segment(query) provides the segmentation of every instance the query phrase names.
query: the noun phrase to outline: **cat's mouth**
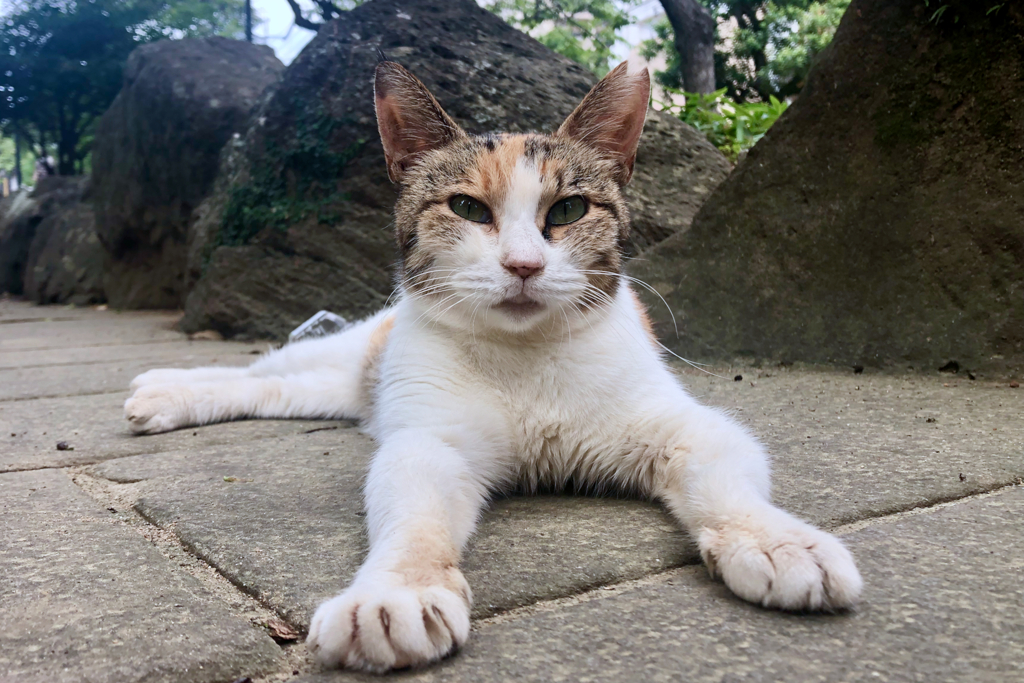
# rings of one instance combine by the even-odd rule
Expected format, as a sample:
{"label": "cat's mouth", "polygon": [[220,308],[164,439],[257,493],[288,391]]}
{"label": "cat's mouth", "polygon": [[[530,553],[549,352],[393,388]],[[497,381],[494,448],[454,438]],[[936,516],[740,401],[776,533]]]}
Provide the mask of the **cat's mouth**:
{"label": "cat's mouth", "polygon": [[514,318],[525,318],[539,312],[545,308],[545,304],[532,299],[526,295],[522,293],[505,300],[495,305],[494,308],[501,310]]}

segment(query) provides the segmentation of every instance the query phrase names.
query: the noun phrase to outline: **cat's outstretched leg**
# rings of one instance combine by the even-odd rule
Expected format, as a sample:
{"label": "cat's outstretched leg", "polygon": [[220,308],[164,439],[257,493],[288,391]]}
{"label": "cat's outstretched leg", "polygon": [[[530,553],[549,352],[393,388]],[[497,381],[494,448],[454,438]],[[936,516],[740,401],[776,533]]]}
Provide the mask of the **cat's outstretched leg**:
{"label": "cat's outstretched leg", "polygon": [[139,375],[132,383],[133,395],[124,403],[125,416],[135,433],[157,433],[185,427],[243,418],[365,418],[368,399],[365,372],[374,365],[372,356],[379,352],[390,329],[390,311],[382,312],[339,334],[289,345],[265,355],[247,368],[156,369]]}
{"label": "cat's outstretched leg", "polygon": [[125,403],[124,412],[133,432],[141,434],[159,433],[181,428],[244,418],[305,418],[310,419],[359,418],[359,390],[348,378],[340,373],[322,372],[272,377],[242,377],[221,381],[207,381],[176,384],[151,384],[141,386]]}
{"label": "cat's outstretched leg", "polygon": [[470,623],[471,592],[458,566],[461,551],[473,530],[489,486],[479,462],[472,465],[448,440],[419,430],[407,429],[388,436],[372,463],[366,486],[367,519],[371,546],[368,557],[347,590],[320,605],[313,617],[306,642],[322,664],[382,672],[389,669],[420,665],[439,660],[468,639]]}
{"label": "cat's outstretched leg", "polygon": [[202,367],[187,369],[163,368],[150,370],[135,377],[130,384],[129,389],[133,392],[143,386],[157,384],[190,384],[199,382],[220,381],[245,377],[248,372],[248,367]]}
{"label": "cat's outstretched leg", "polygon": [[735,594],[753,603],[786,610],[832,610],[852,607],[859,596],[863,584],[851,554],[839,540],[769,503],[769,467],[764,449],[738,425],[718,411],[693,403],[679,419],[680,429],[667,450],[655,484],[655,492],[696,539],[703,558],[713,576],[720,577]]}

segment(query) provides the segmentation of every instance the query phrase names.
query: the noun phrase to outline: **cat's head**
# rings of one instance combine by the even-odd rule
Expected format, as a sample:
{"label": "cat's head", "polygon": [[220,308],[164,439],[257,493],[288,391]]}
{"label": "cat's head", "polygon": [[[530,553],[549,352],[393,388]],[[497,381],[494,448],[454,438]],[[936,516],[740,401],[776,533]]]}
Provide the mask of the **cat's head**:
{"label": "cat's head", "polygon": [[382,62],[377,66],[375,82],[376,112],[390,178],[402,186],[396,209],[396,235],[401,256],[399,280],[406,293],[425,306],[426,316],[467,328],[523,333],[581,319],[608,306],[619,286],[622,260],[620,245],[629,232],[629,216],[621,189],[630,179],[649,100],[650,83],[646,69],[631,70],[625,62],[600,81],[553,135],[525,134],[467,135],[442,109],[422,83],[395,62]]}

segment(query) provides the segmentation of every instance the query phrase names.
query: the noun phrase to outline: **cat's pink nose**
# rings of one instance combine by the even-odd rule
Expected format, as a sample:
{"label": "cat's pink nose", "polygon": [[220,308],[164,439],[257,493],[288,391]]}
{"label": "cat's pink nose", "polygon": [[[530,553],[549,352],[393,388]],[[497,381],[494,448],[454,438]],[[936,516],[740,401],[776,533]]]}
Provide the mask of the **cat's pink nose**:
{"label": "cat's pink nose", "polygon": [[524,280],[542,271],[543,269],[543,264],[532,262],[507,262],[504,265],[507,270],[513,274],[523,278]]}

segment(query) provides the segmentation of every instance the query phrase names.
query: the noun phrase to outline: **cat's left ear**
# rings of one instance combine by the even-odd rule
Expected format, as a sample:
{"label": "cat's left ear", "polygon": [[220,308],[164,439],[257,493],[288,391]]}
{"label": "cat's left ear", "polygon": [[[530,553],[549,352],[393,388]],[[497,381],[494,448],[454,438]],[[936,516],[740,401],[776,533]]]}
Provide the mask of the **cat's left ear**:
{"label": "cat's left ear", "polygon": [[576,139],[589,145],[618,164],[621,169],[617,179],[622,186],[628,183],[632,175],[638,144],[646,116],[650,94],[650,77],[645,67],[630,69],[630,62],[623,62],[604,77],[590,92],[559,128],[556,135]]}
{"label": "cat's left ear", "polygon": [[445,112],[423,84],[404,68],[395,62],[383,61],[376,66],[374,85],[376,114],[390,179],[394,182],[400,182],[404,174],[424,152],[444,146],[466,135]]}

